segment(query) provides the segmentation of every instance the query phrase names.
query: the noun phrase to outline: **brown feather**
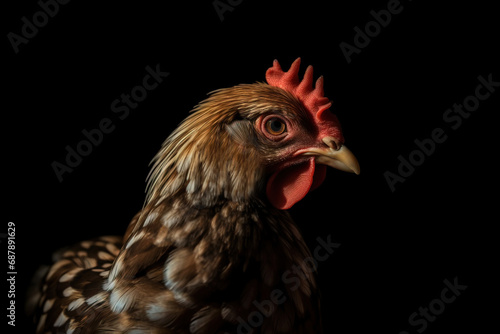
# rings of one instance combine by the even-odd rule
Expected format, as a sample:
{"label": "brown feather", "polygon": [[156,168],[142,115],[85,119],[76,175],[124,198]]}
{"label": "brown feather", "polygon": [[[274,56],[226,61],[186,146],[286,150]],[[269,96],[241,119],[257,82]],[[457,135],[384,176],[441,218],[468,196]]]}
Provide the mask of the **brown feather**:
{"label": "brown feather", "polygon": [[[312,256],[289,215],[269,205],[264,196],[264,187],[272,154],[279,144],[266,145],[255,130],[253,123],[257,117],[277,110],[296,122],[307,123],[309,117],[298,100],[282,89],[258,83],[217,90],[195,108],[191,114],[167,139],[156,156],[149,177],[145,207],[132,220],[123,238],[105,237],[80,243],[61,254],[44,279],[38,305],[38,333],[64,331],[76,333],[134,332],[163,333],[236,333],[241,323],[260,310],[258,304],[271,299],[273,291],[282,292],[283,304],[272,306],[270,314],[262,317],[262,323],[254,328],[254,333],[319,333],[319,310],[314,275],[304,267],[303,259]],[[292,286],[283,279],[283,274],[292,267],[300,268],[302,274],[296,277],[298,286]]]}

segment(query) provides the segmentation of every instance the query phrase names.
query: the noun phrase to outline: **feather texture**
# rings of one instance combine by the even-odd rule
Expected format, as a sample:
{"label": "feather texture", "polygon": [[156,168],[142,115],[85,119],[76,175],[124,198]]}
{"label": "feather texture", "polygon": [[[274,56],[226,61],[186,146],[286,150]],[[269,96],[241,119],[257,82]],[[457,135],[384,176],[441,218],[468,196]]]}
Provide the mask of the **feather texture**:
{"label": "feather texture", "polygon": [[[103,237],[78,243],[57,255],[57,260],[44,276],[37,304],[37,333],[241,333],[250,329],[253,333],[320,333],[319,305],[314,276],[302,261],[311,255],[298,230],[287,212],[276,209],[265,199],[265,182],[273,162],[273,154],[283,144],[266,142],[254,127],[255,120],[266,113],[279,111],[294,122],[305,124],[311,119],[299,100],[284,90],[261,83],[242,85],[213,92],[208,99],[196,106],[192,113],[167,139],[155,158],[149,178],[146,200],[143,210],[134,217],[123,237]],[[287,276],[290,268],[297,268],[295,276]]]}

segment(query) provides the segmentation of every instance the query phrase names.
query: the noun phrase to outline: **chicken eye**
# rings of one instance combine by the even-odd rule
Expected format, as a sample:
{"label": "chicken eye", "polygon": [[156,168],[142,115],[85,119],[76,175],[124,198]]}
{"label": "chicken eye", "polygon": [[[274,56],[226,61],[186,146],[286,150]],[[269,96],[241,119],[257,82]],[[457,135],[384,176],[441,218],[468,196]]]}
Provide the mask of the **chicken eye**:
{"label": "chicken eye", "polygon": [[286,125],[281,119],[277,118],[271,118],[265,123],[265,127],[268,132],[269,133],[273,135],[279,135],[283,134],[286,130]]}

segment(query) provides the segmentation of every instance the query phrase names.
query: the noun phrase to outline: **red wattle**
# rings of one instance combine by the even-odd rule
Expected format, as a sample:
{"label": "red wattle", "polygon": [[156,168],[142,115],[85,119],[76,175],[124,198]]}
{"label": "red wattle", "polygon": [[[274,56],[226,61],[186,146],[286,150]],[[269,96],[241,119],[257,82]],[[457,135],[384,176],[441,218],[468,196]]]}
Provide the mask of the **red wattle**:
{"label": "red wattle", "polygon": [[326,170],[325,166],[321,165],[316,168],[314,158],[312,158],[305,162],[285,168],[274,173],[269,179],[266,189],[267,196],[272,205],[279,209],[285,210],[290,208],[296,203],[306,196],[307,193],[313,188],[315,188],[321,184],[325,178]]}

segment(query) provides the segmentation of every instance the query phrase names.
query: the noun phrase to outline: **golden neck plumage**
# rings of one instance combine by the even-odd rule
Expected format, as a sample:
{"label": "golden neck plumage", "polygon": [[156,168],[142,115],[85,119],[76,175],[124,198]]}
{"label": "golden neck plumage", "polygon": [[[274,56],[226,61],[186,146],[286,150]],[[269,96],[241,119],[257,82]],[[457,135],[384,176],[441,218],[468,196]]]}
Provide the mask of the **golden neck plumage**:
{"label": "golden neck plumage", "polygon": [[199,104],[174,132],[167,139],[154,159],[154,164],[148,178],[148,186],[146,200],[146,204],[160,201],[179,192],[185,192],[195,205],[208,206],[223,198],[238,202],[248,200],[256,195],[257,188],[261,188],[264,177],[259,156],[252,147],[236,143],[227,132],[224,125],[230,123],[237,115],[236,110],[230,107],[221,108],[216,94]]}

